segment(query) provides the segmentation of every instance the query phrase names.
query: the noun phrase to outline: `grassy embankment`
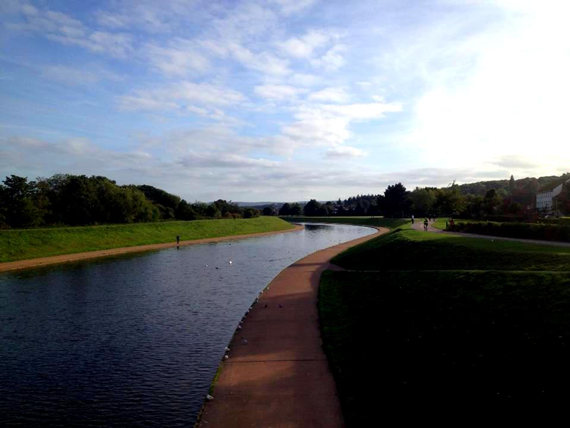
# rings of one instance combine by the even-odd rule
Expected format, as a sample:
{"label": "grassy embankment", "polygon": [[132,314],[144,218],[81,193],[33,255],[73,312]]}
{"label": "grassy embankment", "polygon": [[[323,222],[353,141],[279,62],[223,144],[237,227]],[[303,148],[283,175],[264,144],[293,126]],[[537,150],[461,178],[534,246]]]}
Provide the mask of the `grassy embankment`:
{"label": "grassy embankment", "polygon": [[[319,305],[324,347],[336,381],[346,422],[349,427],[371,426],[379,420],[398,418],[401,424],[410,419],[454,421],[461,426],[466,418],[499,414],[510,416],[534,413],[562,413],[569,398],[570,362],[570,249],[509,242],[447,236],[410,230],[406,227],[349,250],[333,259],[335,263],[352,271],[342,272],[325,271],[321,282]],[[461,419],[451,419],[459,414]]]}
{"label": "grassy embankment", "polygon": [[178,234],[182,240],[191,240],[286,230],[294,227],[288,223],[275,217],[262,217],[253,219],[182,221],[81,227],[38,229],[6,230],[0,231],[0,262],[4,262],[51,256],[134,246],[174,242]]}

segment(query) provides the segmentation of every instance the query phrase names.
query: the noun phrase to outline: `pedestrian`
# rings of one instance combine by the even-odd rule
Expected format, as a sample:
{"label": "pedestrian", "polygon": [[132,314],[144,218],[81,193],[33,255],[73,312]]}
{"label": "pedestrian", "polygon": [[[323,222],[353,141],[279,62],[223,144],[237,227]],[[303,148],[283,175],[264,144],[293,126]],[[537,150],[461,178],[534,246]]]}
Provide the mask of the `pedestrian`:
{"label": "pedestrian", "polygon": [[424,220],[424,230],[427,231],[428,229],[428,220],[426,217]]}
{"label": "pedestrian", "polygon": [[176,238],[177,245],[179,245],[180,241],[180,235],[177,235]]}
{"label": "pedestrian", "polygon": [[413,214],[412,213],[411,219],[411,223],[414,224],[415,218]]}
{"label": "pedestrian", "polygon": [[453,218],[450,218],[450,226],[453,230],[454,225],[454,221]]}

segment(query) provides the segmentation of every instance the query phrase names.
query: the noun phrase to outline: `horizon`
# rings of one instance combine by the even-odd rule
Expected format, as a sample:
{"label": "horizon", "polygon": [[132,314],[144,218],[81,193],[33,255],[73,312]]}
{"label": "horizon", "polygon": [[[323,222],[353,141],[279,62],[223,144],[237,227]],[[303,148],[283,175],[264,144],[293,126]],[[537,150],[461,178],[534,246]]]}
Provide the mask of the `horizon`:
{"label": "horizon", "polygon": [[2,97],[0,128],[0,174],[34,177],[63,173],[106,176],[120,184],[149,184],[190,201],[221,199],[254,203],[277,199],[284,201],[333,201],[361,194],[381,194],[388,185],[401,182],[409,189],[496,180],[562,175],[570,164],[570,129],[566,126],[565,106],[570,94],[570,30],[564,21],[570,6],[560,2],[511,1],[457,2],[453,0],[405,2],[365,0],[354,4],[313,0],[223,1],[105,1],[89,4],[60,0],[47,2],[7,0],[0,5],[0,93]]}

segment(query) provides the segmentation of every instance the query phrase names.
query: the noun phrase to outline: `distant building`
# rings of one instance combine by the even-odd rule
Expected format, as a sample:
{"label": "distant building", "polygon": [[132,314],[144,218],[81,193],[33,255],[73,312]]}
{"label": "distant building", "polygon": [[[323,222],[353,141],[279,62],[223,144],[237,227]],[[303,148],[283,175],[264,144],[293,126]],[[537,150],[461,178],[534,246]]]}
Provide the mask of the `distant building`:
{"label": "distant building", "polygon": [[553,210],[554,206],[553,199],[561,193],[563,189],[564,185],[570,182],[570,178],[567,174],[560,179],[546,185],[542,187],[536,195],[536,207],[538,211],[543,211],[548,212]]}

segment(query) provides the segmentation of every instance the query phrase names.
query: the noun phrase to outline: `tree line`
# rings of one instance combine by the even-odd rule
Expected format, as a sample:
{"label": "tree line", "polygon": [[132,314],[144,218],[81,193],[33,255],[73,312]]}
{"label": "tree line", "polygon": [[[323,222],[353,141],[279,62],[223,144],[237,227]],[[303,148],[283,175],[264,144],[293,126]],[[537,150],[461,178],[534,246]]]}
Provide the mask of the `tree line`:
{"label": "tree line", "polygon": [[253,208],[243,208],[234,203],[219,199],[211,203],[189,203],[177,196],[149,185],[117,185],[115,181],[99,176],[57,174],[49,178],[38,178],[31,182],[25,177],[13,175],[6,177],[0,186],[0,228],[22,228],[56,226],[69,226],[150,222],[173,220],[186,220],[232,218],[250,218],[260,216],[260,211]]}
{"label": "tree line", "polygon": [[[458,185],[454,183],[444,188],[424,187],[408,191],[401,182],[388,186],[382,195],[360,195],[335,202],[321,203],[313,199],[301,209],[304,216],[361,216],[365,215],[398,218],[409,217],[413,215],[419,217],[428,216],[432,217],[451,216],[463,218],[496,220],[502,221],[515,220],[532,220],[538,216],[535,207],[536,192],[543,186],[562,178],[558,177],[527,178],[516,181],[513,176],[508,180]],[[556,199],[558,209],[565,215],[570,215],[570,185],[566,185],[561,193]],[[300,207],[296,208],[296,213],[290,212],[290,206],[285,209],[285,204],[279,212],[280,215],[299,215]],[[498,184],[497,189],[488,183]]]}

